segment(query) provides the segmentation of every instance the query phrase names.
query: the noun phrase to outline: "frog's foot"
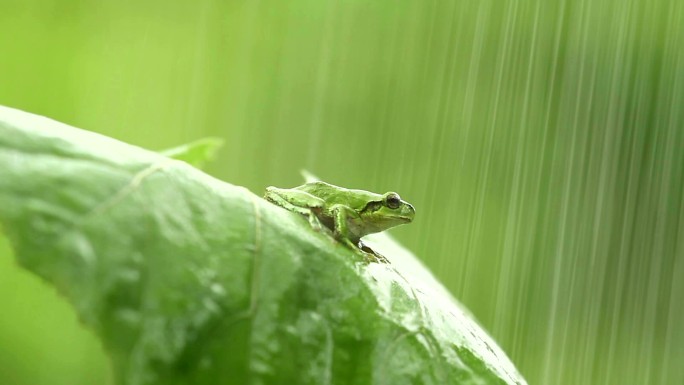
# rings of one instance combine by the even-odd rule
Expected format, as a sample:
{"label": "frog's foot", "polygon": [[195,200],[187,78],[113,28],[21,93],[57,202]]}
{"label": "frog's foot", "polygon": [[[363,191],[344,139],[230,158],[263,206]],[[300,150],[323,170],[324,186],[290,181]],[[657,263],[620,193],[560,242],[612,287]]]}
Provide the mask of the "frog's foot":
{"label": "frog's foot", "polygon": [[358,246],[361,251],[366,259],[368,263],[374,262],[377,263],[382,263],[389,264],[389,260],[384,256],[363,243],[364,242],[360,241]]}
{"label": "frog's foot", "polygon": [[322,232],[325,228],[321,223],[318,217],[314,211],[316,209],[302,209],[303,215],[307,216],[308,220],[308,221],[313,229],[318,232]]}
{"label": "frog's foot", "polygon": [[361,252],[363,255],[366,263],[378,263],[389,264],[389,261],[383,256],[374,252],[372,253],[371,253],[361,250]]}
{"label": "frog's foot", "polygon": [[324,231],[324,227],[312,209],[293,206],[289,210],[300,214],[306,217],[310,225],[315,231],[320,232]]}
{"label": "frog's foot", "polygon": [[366,263],[389,263],[389,261],[382,255],[378,253],[365,244],[360,240],[355,242],[349,239],[344,237],[337,233],[335,237],[336,239],[350,249],[360,253],[364,258]]}

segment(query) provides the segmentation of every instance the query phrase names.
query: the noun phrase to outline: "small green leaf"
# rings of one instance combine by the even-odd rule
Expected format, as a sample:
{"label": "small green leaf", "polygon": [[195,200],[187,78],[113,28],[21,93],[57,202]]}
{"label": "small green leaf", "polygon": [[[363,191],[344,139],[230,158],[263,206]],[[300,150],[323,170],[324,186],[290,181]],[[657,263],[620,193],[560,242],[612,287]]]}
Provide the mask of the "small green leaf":
{"label": "small green leaf", "polygon": [[305,183],[315,182],[321,180],[318,177],[309,171],[305,169],[301,169],[303,170],[300,170],[300,174],[301,174],[305,181]]}
{"label": "small green leaf", "polygon": [[213,160],[214,157],[219,148],[224,144],[223,139],[209,137],[208,138],[204,138],[176,147],[160,151],[160,154],[173,159],[184,161],[198,168],[202,168],[207,162]]}
{"label": "small green leaf", "polygon": [[219,181],[180,161],[34,115],[0,106],[0,219],[21,265],[54,285],[71,301],[84,324],[96,332],[111,357],[120,385],[166,384],[522,384],[526,383],[499,348],[468,314],[411,254],[382,234],[367,241],[391,260],[392,264],[365,264],[362,257],[323,234],[314,232],[303,218],[270,204],[245,189]]}

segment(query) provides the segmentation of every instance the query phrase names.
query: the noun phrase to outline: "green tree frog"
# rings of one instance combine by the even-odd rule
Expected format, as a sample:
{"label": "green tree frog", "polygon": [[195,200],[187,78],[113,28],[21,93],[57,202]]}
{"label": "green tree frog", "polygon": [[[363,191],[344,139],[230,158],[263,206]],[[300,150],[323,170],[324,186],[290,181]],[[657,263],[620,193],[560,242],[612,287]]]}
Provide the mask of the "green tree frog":
{"label": "green tree frog", "polygon": [[402,224],[410,223],[415,215],[415,210],[412,205],[402,200],[396,192],[388,192],[382,195],[362,190],[347,189],[319,181],[312,182],[290,189],[284,189],[273,187],[267,187],[265,194],[265,199],[288,210],[301,214],[307,217],[312,227],[318,231],[324,230],[323,226],[332,231],[335,238],[352,249],[368,250],[367,246],[359,246],[360,239],[366,235],[383,231]]}

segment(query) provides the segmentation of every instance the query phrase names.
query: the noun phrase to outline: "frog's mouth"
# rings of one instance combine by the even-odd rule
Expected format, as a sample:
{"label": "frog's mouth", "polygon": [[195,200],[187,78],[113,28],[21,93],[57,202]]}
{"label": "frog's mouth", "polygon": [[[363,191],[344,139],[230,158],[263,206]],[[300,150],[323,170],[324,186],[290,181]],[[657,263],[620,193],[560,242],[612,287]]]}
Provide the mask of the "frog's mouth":
{"label": "frog's mouth", "polygon": [[412,222],[413,218],[414,217],[402,216],[395,216],[392,218],[403,222],[408,223]]}
{"label": "frog's mouth", "polygon": [[398,214],[394,215],[387,215],[387,217],[392,219],[399,220],[408,221],[410,222],[413,218],[414,217],[407,215]]}

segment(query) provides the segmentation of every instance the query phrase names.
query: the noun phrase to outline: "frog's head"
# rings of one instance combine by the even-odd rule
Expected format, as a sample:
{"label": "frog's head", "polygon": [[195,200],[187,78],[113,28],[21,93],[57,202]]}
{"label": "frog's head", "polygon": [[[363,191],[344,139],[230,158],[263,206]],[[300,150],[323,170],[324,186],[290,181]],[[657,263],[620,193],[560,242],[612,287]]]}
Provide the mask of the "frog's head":
{"label": "frog's head", "polygon": [[380,200],[369,203],[370,208],[364,217],[365,226],[370,227],[368,233],[381,231],[403,224],[411,223],[415,215],[415,210],[413,206],[407,202],[402,200],[398,194],[394,192],[386,192]]}

